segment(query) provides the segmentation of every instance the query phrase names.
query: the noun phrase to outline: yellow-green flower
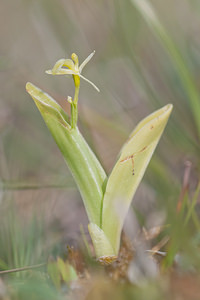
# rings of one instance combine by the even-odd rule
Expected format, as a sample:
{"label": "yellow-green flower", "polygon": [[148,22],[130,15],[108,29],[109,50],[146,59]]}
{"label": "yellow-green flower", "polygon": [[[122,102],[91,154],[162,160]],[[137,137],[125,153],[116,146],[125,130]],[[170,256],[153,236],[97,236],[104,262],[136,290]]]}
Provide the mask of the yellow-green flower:
{"label": "yellow-green flower", "polygon": [[[96,85],[86,78],[81,74],[83,69],[85,66],[91,59],[95,53],[95,51],[93,51],[83,62],[79,67],[79,62],[78,57],[74,52],[71,56],[71,59],[60,59],[57,61],[52,69],[53,70],[47,70],[46,72],[47,74],[56,75],[73,75],[75,83],[76,86],[76,81],[77,79],[81,78],[83,79],[92,85],[98,92],[100,91],[98,87]],[[79,79],[77,84],[78,86],[79,84]]]}

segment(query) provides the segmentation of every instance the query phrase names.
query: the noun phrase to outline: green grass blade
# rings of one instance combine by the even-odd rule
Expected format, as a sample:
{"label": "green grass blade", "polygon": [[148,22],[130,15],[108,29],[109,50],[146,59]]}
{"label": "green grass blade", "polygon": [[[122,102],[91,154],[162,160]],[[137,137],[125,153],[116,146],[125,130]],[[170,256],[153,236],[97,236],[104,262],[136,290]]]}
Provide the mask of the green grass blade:
{"label": "green grass blade", "polygon": [[168,53],[176,70],[188,97],[190,106],[192,111],[199,135],[200,137],[200,96],[196,86],[195,86],[193,77],[190,73],[178,48],[171,38],[168,33],[162,25],[154,10],[149,1],[145,0],[131,0],[131,1],[141,14],[147,23],[149,27],[159,40],[165,49]]}
{"label": "green grass blade", "polygon": [[[187,214],[184,221],[184,222],[185,227],[188,223],[190,219],[194,214],[195,210],[195,206],[197,202],[200,191],[200,183],[199,181],[197,188],[193,197],[191,203],[189,203],[189,206]],[[199,230],[199,223],[198,221],[198,227],[197,227]]]}
{"label": "green grass blade", "polygon": [[101,205],[103,197],[103,192],[102,187],[104,182],[107,177],[102,167],[94,154],[82,136],[78,129],[79,128],[72,129],[68,122],[68,118],[60,106],[54,101],[52,103],[52,98],[30,83],[27,83],[26,87],[29,94],[30,94],[38,108],[46,124],[49,129],[66,161],[69,168],[77,184],[83,199],[86,210],[90,221],[100,225],[100,219]]}
{"label": "green grass blade", "polygon": [[134,194],[143,176],[154,151],[158,143],[172,110],[172,105],[169,104],[150,115],[138,124],[138,125],[131,134],[127,142],[122,149],[119,158],[114,167],[108,179],[103,202],[102,219],[102,224],[101,228],[111,244],[114,250],[115,255],[117,255],[119,248],[121,231],[123,226],[123,224]]}

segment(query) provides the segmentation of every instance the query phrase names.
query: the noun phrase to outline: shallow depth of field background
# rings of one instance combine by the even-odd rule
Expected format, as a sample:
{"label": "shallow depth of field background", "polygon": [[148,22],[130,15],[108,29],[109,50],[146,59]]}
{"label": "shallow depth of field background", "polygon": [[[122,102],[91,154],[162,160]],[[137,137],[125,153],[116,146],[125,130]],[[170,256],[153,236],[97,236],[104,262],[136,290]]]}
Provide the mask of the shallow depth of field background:
{"label": "shallow depth of field background", "polygon": [[[191,193],[196,189],[199,176],[199,149],[199,133],[187,91],[191,88],[182,83],[176,59],[171,57],[165,44],[149,27],[141,14],[130,0],[102,0],[98,1],[84,0],[3,0],[0,4],[0,157],[0,201],[2,220],[10,218],[10,225],[17,217],[24,227],[35,215],[43,220],[45,229],[45,237],[50,235],[48,247],[58,248],[55,252],[67,244],[76,246],[80,238],[80,223],[87,230],[87,217],[79,193],[58,149],[32,100],[25,90],[26,81],[30,81],[52,95],[69,113],[69,106],[66,100],[67,96],[73,96],[74,88],[72,79],[61,76],[48,76],[44,71],[51,68],[59,58],[69,58],[72,52],[78,54],[81,63],[94,49],[96,54],[84,70],[83,75],[94,82],[100,89],[100,94],[85,82],[81,81],[79,104],[79,128],[109,174],[122,145],[137,122],[150,113],[168,103],[173,103],[174,109],[166,129],[133,202],[125,227],[126,232],[133,238],[140,225],[149,228],[169,219],[169,214],[176,206],[181,188],[186,161],[190,161],[192,165],[189,182]],[[200,4],[198,0],[149,0],[153,7],[162,25],[182,56],[184,64],[192,78],[193,85],[200,92]],[[17,261],[18,265],[32,262],[27,258],[25,262]],[[2,230],[2,240],[9,245],[10,241],[6,241]],[[16,267],[11,263],[7,263],[7,267]]]}

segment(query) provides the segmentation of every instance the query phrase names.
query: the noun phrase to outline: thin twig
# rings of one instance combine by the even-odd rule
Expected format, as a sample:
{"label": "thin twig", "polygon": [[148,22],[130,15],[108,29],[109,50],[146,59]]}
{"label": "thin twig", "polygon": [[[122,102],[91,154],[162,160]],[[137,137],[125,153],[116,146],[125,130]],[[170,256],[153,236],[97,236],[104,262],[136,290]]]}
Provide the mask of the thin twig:
{"label": "thin twig", "polygon": [[151,249],[152,253],[156,253],[157,252],[165,245],[166,245],[166,244],[169,240],[170,239],[169,236],[165,236],[160,242]]}
{"label": "thin twig", "polygon": [[10,273],[23,271],[31,269],[39,268],[44,266],[48,263],[43,263],[39,264],[30,266],[27,266],[19,268],[12,269],[8,270],[0,271],[0,275],[6,274]]}

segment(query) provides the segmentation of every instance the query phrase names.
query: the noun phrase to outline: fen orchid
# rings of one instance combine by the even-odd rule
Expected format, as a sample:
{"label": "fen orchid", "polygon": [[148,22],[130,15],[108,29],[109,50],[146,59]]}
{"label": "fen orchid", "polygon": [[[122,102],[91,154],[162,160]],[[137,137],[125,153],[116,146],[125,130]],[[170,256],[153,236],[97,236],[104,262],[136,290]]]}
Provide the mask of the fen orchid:
{"label": "fen orchid", "polygon": [[74,98],[68,97],[71,107],[71,119],[55,100],[37,87],[30,83],[26,85],[27,92],[31,95],[45,122],[56,142],[76,182],[83,200],[89,221],[88,229],[93,243],[97,259],[103,263],[112,263],[118,256],[120,245],[120,237],[124,222],[133,197],[139,184],[140,183],[169,118],[173,106],[169,104],[151,114],[141,121],[132,132],[127,141],[123,146],[116,162],[109,176],[107,176],[102,166],[80,132],[77,125],[78,115],[78,111],[77,107],[80,84],[80,77],[88,82],[98,91],[100,90],[90,81],[80,74],[83,69],[93,56],[95,52],[92,52],[79,67],[78,55],[73,53],[70,59],[61,59],[57,61],[52,70],[45,71],[47,74],[58,75],[72,75],[75,83],[75,93]]}

